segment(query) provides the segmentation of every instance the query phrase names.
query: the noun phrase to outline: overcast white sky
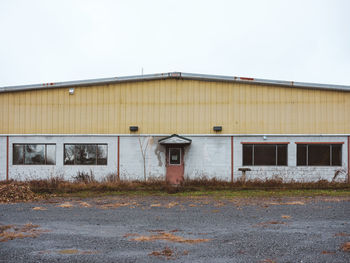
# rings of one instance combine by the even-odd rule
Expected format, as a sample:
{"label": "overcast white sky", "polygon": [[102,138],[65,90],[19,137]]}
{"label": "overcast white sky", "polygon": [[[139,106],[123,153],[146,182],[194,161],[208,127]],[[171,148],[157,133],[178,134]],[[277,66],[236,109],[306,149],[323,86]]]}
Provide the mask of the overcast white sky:
{"label": "overcast white sky", "polygon": [[142,66],[145,74],[174,71],[300,81],[350,85],[350,0],[254,0],[231,1],[217,0],[213,1],[151,0],[144,1],[60,0],[55,1],[43,0],[0,0],[0,86],[63,81],[141,74]]}

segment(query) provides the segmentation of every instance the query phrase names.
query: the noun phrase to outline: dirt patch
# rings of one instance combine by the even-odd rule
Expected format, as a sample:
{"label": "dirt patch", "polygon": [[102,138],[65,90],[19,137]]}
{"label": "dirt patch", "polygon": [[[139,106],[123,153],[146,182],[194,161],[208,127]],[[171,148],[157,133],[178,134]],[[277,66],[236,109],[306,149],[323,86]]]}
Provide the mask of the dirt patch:
{"label": "dirt patch", "polygon": [[327,254],[331,255],[337,253],[334,251],[324,251],[326,250],[322,251],[322,253],[320,254],[329,255]]}
{"label": "dirt patch", "polygon": [[345,237],[350,236],[350,234],[342,232],[338,233],[333,236],[339,237],[337,236]]}
{"label": "dirt patch", "polygon": [[99,206],[103,209],[112,209],[116,208],[130,206],[134,206],[138,204],[135,202],[123,202],[121,203],[114,203],[106,204]]}
{"label": "dirt patch", "polygon": [[4,242],[15,239],[19,238],[20,239],[28,237],[36,238],[40,233],[47,232],[47,230],[38,229],[40,225],[33,225],[32,223],[28,223],[22,226],[8,225],[4,225],[0,226],[0,242]]}
{"label": "dirt patch", "polygon": [[178,243],[184,243],[191,244],[204,242],[208,242],[212,239],[189,239],[179,236],[173,234],[169,232],[160,231],[156,231],[156,234],[152,234],[148,236],[142,235],[138,235],[137,233],[137,237],[130,239],[132,241],[141,241],[139,242],[154,241],[161,240]]}
{"label": "dirt patch", "polygon": [[341,249],[346,252],[350,252],[350,242],[346,242],[341,245]]}
{"label": "dirt patch", "polygon": [[266,227],[270,225],[286,225],[286,223],[281,221],[270,221],[266,222],[262,222],[255,225],[253,226],[258,227]]}
{"label": "dirt patch", "polygon": [[190,253],[186,250],[181,253],[175,250],[170,249],[169,247],[165,247],[163,250],[159,251],[154,251],[149,254],[149,256],[154,256],[169,260],[178,258],[178,257],[183,255],[187,255]]}
{"label": "dirt patch", "polygon": [[31,191],[29,185],[25,183],[19,182],[9,181],[11,182],[1,182],[0,185],[0,203],[5,203],[22,202],[35,201],[41,199],[38,195]]}
{"label": "dirt patch", "polygon": [[281,218],[286,219],[290,219],[292,217],[289,215],[281,215]]}

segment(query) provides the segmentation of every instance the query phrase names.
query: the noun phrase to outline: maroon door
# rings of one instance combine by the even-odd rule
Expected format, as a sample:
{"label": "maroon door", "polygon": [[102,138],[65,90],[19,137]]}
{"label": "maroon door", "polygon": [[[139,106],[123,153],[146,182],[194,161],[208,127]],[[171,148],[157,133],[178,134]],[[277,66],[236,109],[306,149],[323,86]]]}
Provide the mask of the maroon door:
{"label": "maroon door", "polygon": [[166,176],[166,181],[171,184],[180,184],[184,179],[184,164],[183,159],[184,161],[183,154],[184,152],[182,147],[177,146],[171,147],[173,146],[168,146],[166,152],[166,169],[167,167]]}

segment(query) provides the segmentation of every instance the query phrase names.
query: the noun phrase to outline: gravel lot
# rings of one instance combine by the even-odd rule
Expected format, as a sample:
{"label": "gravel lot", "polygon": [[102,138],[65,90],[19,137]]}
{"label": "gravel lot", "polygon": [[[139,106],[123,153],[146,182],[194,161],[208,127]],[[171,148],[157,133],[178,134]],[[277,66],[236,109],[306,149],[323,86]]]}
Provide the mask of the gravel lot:
{"label": "gravel lot", "polygon": [[[108,197],[88,199],[57,199],[44,202],[34,203],[0,204],[0,226],[10,225],[6,231],[32,236],[0,241],[0,262],[171,262],[350,262],[350,252],[346,252],[341,249],[342,244],[350,241],[350,198],[337,198],[325,197],[319,198],[243,199],[216,199],[209,197],[148,197]],[[21,229],[24,225],[32,222],[27,229]]]}

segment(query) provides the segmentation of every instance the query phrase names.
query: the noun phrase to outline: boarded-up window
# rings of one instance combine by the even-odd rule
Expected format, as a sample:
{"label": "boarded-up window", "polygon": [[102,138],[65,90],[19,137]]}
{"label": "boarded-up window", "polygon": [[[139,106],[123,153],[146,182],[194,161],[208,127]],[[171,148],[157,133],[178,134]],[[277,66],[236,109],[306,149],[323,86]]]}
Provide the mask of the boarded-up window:
{"label": "boarded-up window", "polygon": [[262,166],[266,165],[275,166],[280,165],[278,166],[283,166],[287,165],[287,144],[243,144],[243,165],[251,165]]}
{"label": "boarded-up window", "polygon": [[56,144],[13,144],[13,164],[16,165],[56,165]]}
{"label": "boarded-up window", "polygon": [[64,144],[64,164],[67,165],[107,165],[108,149],[107,144]]}
{"label": "boarded-up window", "polygon": [[297,144],[297,165],[300,166],[342,166],[342,144]]}

